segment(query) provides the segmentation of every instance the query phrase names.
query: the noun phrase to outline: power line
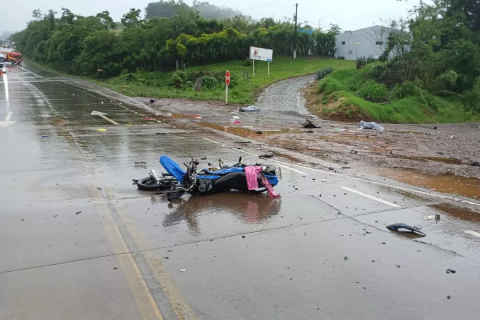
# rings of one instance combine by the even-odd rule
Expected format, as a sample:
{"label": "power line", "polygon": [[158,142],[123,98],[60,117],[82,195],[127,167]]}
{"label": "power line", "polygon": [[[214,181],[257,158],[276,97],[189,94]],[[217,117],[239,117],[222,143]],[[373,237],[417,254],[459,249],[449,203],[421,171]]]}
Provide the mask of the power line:
{"label": "power line", "polygon": [[[278,2],[283,1],[281,0],[277,0],[270,2],[246,9],[241,10],[237,9],[234,9],[240,11],[240,12],[243,16],[243,12],[251,10],[268,5]],[[234,14],[226,15],[225,18],[232,16],[236,16],[237,15],[235,12]]]}

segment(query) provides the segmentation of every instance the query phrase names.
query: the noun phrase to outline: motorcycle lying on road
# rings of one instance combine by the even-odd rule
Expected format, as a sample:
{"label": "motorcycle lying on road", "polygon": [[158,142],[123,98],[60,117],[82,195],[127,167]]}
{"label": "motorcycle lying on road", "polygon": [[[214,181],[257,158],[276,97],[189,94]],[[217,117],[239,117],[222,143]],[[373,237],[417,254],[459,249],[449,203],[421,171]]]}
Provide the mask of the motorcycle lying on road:
{"label": "motorcycle lying on road", "polygon": [[[225,166],[221,160],[219,162],[219,168],[213,168],[203,169],[197,173],[198,161],[192,158],[188,164],[184,163],[186,170],[183,170],[175,161],[164,155],[159,158],[161,164],[167,172],[160,175],[154,170],[151,170],[148,177],[134,181],[139,189],[144,190],[166,190],[168,201],[181,197],[185,193],[198,194],[202,195],[233,190],[255,193],[269,192],[271,196],[278,196],[273,190],[272,186],[276,186],[281,178],[281,172],[280,168],[270,165],[261,164],[249,165],[243,164],[243,158],[240,157],[239,162],[232,166]],[[250,180],[247,184],[247,174],[250,175]],[[251,178],[253,174],[255,175],[256,183]]]}

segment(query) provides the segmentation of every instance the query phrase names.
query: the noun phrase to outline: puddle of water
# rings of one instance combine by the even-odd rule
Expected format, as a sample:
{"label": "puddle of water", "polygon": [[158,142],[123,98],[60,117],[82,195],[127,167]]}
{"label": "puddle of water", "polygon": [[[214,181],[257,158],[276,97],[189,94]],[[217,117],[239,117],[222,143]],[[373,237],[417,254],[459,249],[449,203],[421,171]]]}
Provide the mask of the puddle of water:
{"label": "puddle of water", "polygon": [[419,135],[423,135],[426,133],[422,132],[408,131],[391,131],[389,132],[396,133],[411,134]]}
{"label": "puddle of water", "polygon": [[380,175],[413,185],[429,188],[441,192],[454,194],[480,200],[480,179],[468,178],[450,175],[440,175],[438,176],[425,174],[411,170],[386,168],[382,168],[375,171]]}
{"label": "puddle of water", "polygon": [[444,204],[439,204],[431,205],[429,206],[439,211],[441,211],[460,220],[474,222],[480,222],[480,212],[473,211],[467,208],[463,208],[459,207],[449,204],[443,203]]}
{"label": "puddle of water", "polygon": [[463,162],[459,159],[453,158],[431,157],[421,157],[409,156],[398,154],[389,154],[388,156],[392,158],[393,158],[418,161],[425,162],[429,161],[440,162],[450,164],[461,165],[462,163]]}

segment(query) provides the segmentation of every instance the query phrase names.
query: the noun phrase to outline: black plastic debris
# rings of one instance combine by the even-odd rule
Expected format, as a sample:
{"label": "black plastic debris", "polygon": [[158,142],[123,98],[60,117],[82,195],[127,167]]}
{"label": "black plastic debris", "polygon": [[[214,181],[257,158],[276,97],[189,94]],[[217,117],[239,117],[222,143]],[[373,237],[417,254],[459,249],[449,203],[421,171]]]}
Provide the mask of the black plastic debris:
{"label": "black plastic debris", "polygon": [[437,130],[437,126],[434,126],[434,130]]}
{"label": "black plastic debris", "polygon": [[310,121],[311,120],[306,119],[305,123],[298,122],[305,128],[322,128],[318,126],[317,126]]}
{"label": "black plastic debris", "polygon": [[264,133],[261,131],[256,131],[255,133],[260,135]]}
{"label": "black plastic debris", "polygon": [[313,133],[315,132],[311,130],[307,130],[307,131],[304,132],[306,133]]}
{"label": "black plastic debris", "polygon": [[440,214],[436,214],[435,216],[435,220],[438,221],[440,221]]}
{"label": "black plastic debris", "polygon": [[476,161],[475,161],[473,162],[472,162],[471,166],[475,166],[480,167],[480,162]]}
{"label": "black plastic debris", "polygon": [[199,160],[207,160],[207,158],[205,157],[203,157]]}
{"label": "black plastic debris", "polygon": [[452,273],[453,274],[457,273],[456,272],[455,270],[449,268],[449,269],[446,270],[447,275],[448,274]]}
{"label": "black plastic debris", "polygon": [[259,156],[259,158],[271,158],[275,155],[274,154],[270,152],[266,154],[264,154]]}
{"label": "black plastic debris", "polygon": [[256,106],[252,105],[252,106],[243,107],[239,109],[239,112],[259,112],[260,110],[260,108]]}
{"label": "black plastic debris", "polygon": [[396,265],[397,268],[401,268],[401,266],[400,265]]}
{"label": "black plastic debris", "polygon": [[348,259],[348,257],[346,255],[344,258],[344,261],[347,261]]}
{"label": "black plastic debris", "polygon": [[78,211],[77,213],[76,211],[76,215],[80,214],[81,212],[82,214],[82,211]]}
{"label": "black plastic debris", "polygon": [[155,100],[154,99],[150,99],[150,103],[153,103],[151,104],[155,103]]}
{"label": "black plastic debris", "polygon": [[394,224],[393,224],[386,226],[386,228],[392,231],[399,232],[407,232],[404,230],[406,230],[421,236],[426,236],[426,234],[422,232],[419,228],[413,227],[409,225],[402,223],[396,223]]}

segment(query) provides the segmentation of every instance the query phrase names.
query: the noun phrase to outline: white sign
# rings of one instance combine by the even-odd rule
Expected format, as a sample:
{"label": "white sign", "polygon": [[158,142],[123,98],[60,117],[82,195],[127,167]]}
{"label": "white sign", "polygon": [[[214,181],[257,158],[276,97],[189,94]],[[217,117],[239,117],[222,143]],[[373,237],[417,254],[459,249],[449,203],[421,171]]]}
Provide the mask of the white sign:
{"label": "white sign", "polygon": [[250,59],[255,60],[266,61],[270,62],[272,61],[273,51],[274,50],[261,48],[254,47],[250,47]]}

